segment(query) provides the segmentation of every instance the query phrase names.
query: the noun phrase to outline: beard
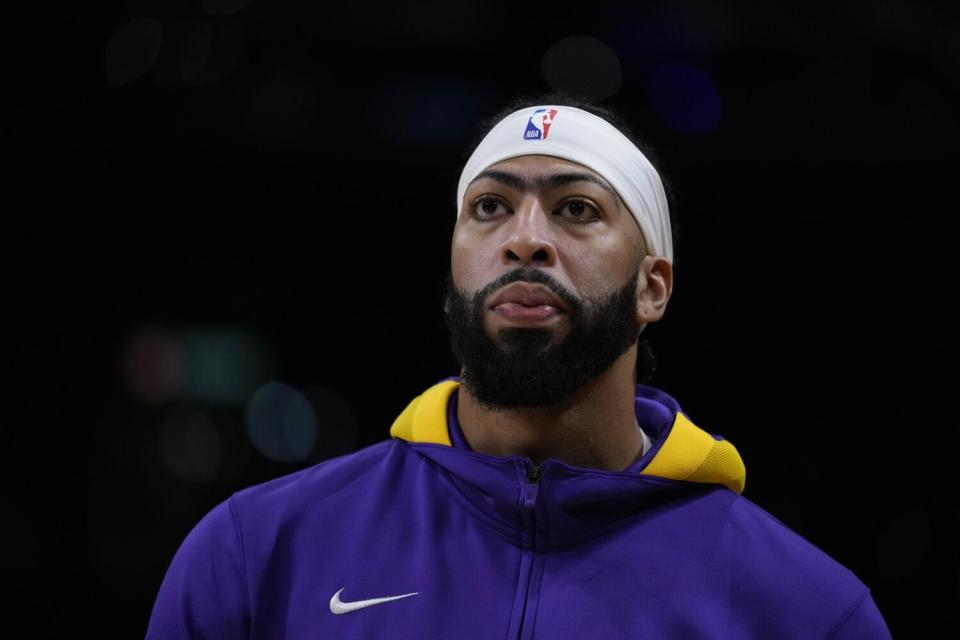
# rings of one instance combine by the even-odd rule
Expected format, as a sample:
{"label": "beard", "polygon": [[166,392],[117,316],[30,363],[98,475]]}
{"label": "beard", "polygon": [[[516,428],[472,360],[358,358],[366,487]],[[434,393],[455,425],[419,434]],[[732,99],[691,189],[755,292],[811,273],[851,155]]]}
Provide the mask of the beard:
{"label": "beard", "polygon": [[[554,406],[565,401],[576,391],[605,371],[637,341],[641,328],[635,317],[639,266],[623,286],[600,298],[582,300],[570,293],[545,272],[534,269],[517,269],[509,272],[472,295],[453,284],[452,271],[447,274],[444,298],[444,313],[452,350],[462,369],[462,382],[481,405],[492,410]],[[564,338],[554,341],[558,328],[522,327],[506,327],[497,330],[497,341],[490,338],[485,325],[486,301],[492,293],[506,285],[518,281],[545,285],[567,305],[569,332]]]}

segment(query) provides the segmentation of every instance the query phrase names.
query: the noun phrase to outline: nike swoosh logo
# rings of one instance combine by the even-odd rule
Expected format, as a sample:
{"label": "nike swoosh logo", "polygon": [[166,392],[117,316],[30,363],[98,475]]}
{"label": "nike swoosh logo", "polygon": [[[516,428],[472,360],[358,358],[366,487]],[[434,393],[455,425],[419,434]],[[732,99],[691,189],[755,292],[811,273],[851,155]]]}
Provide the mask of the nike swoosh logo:
{"label": "nike swoosh logo", "polygon": [[395,596],[369,599],[350,602],[344,602],[340,600],[340,595],[345,588],[341,588],[332,597],[329,604],[331,612],[338,615],[347,613],[375,605],[416,595],[418,592],[411,593]]}

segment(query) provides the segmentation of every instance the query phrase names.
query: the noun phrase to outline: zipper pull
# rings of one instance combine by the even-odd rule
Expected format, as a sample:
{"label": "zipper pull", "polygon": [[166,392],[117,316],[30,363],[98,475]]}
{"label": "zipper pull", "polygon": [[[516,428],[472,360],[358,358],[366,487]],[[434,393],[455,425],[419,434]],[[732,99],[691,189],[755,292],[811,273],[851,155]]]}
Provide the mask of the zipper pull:
{"label": "zipper pull", "polygon": [[527,478],[528,482],[535,484],[539,481],[542,471],[541,466],[534,464],[528,468]]}
{"label": "zipper pull", "polygon": [[537,465],[530,463],[527,468],[527,472],[526,476],[527,482],[524,493],[524,504],[525,508],[531,511],[534,509],[539,491],[539,480],[542,473],[541,465]]}

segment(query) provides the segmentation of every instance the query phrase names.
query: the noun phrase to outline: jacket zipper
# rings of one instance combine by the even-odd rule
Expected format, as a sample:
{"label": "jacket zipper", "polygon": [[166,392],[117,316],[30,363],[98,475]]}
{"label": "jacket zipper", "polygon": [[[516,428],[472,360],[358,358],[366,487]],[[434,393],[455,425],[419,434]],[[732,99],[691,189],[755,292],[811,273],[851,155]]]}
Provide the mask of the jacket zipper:
{"label": "jacket zipper", "polygon": [[528,466],[527,475],[527,484],[525,489],[524,504],[526,511],[528,520],[528,524],[531,530],[531,546],[536,549],[536,537],[535,506],[539,489],[539,482],[542,472],[542,466],[532,463]]}
{"label": "jacket zipper", "polygon": [[[527,526],[530,528],[531,534],[530,542],[531,548],[530,554],[536,554],[536,534],[535,507],[539,489],[539,481],[542,474],[542,466],[530,462],[527,467],[526,484],[524,496],[524,506]],[[524,627],[527,623],[528,600],[530,591],[530,575],[528,579],[519,629],[518,638],[523,638]]]}

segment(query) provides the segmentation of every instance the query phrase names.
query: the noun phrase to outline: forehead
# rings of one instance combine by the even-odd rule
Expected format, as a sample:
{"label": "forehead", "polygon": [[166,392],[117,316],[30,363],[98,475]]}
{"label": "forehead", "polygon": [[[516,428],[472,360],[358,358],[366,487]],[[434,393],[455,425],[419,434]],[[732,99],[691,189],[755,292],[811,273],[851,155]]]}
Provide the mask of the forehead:
{"label": "forehead", "polygon": [[587,166],[560,157],[538,154],[531,154],[505,159],[488,166],[485,171],[495,170],[508,172],[530,177],[572,172],[588,174],[609,186],[608,182],[599,174]]}

